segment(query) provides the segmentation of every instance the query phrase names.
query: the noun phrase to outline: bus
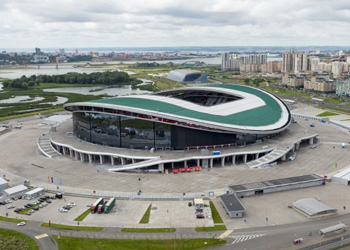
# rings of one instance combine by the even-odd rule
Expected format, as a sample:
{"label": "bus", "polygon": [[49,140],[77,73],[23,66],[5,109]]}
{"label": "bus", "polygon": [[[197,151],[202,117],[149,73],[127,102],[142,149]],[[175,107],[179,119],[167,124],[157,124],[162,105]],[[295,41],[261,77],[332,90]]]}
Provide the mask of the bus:
{"label": "bus", "polygon": [[102,206],[104,202],[104,198],[100,198],[92,205],[91,209],[91,213],[96,213],[98,208],[98,206],[102,204]]}
{"label": "bus", "polygon": [[109,213],[115,204],[115,198],[110,198],[106,204],[104,209],[104,213]]}

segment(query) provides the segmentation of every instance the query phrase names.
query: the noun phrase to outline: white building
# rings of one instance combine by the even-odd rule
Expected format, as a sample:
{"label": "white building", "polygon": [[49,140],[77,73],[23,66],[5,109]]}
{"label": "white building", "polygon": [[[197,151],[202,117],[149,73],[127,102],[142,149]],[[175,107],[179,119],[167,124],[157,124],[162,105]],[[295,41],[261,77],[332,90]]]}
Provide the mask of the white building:
{"label": "white building", "polygon": [[6,198],[12,198],[22,196],[26,193],[28,189],[25,185],[22,184],[11,188],[5,189],[3,192],[3,196]]}
{"label": "white building", "polygon": [[36,187],[38,188],[35,188],[25,193],[24,197],[27,199],[29,199],[29,200],[37,197],[41,195],[45,192],[45,189],[40,187]]}
{"label": "white building", "polygon": [[4,179],[0,177],[0,193],[4,192],[2,191],[8,188],[8,182]]}

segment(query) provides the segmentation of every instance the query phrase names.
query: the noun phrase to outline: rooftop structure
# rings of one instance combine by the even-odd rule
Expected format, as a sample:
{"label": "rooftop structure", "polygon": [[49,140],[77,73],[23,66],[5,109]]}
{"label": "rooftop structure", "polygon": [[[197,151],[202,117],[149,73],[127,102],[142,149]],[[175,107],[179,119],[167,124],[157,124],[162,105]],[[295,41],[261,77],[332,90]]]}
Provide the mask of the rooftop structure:
{"label": "rooftop structure", "polygon": [[229,189],[239,197],[244,196],[249,196],[258,194],[269,193],[301,188],[306,187],[321,185],[325,183],[325,179],[317,175],[304,175],[302,176],[298,176],[294,177],[277,179],[264,181],[238,185],[229,186]]}
{"label": "rooftop structure", "polygon": [[243,213],[244,213],[245,209],[244,207],[234,193],[230,195],[224,195],[220,196],[221,201],[226,211],[230,217],[231,218],[236,218],[243,217]]}
{"label": "rooftop structure", "polygon": [[325,204],[313,198],[305,198],[307,199],[302,199],[297,201],[293,203],[293,207],[310,218],[318,216],[334,214],[337,213],[337,209],[336,209]]}

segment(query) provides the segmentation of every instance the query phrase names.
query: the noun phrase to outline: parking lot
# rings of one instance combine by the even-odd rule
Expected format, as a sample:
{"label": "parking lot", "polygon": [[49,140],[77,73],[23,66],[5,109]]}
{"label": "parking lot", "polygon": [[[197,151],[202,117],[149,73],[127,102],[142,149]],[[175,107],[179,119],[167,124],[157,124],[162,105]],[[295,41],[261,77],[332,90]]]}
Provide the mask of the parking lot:
{"label": "parking lot", "polygon": [[[212,218],[208,218],[206,210],[211,208],[205,207],[203,213],[205,218],[201,219],[196,218],[195,208],[192,206],[188,206],[189,201],[156,201],[150,202],[130,200],[117,200],[110,213],[106,214],[90,214],[78,225],[85,226],[118,227],[141,227],[158,228],[181,227],[191,227],[214,226]],[[86,205],[94,203],[96,199],[78,197],[65,196],[61,199],[50,199],[51,203],[29,215],[15,213],[14,210],[31,202],[38,201],[38,197],[31,200],[20,199],[8,204],[0,206],[0,214],[5,217],[7,212],[8,217],[44,222],[48,222],[60,224],[77,225],[77,223],[74,219],[90,208]],[[149,206],[152,205],[150,220],[148,224],[138,224]],[[61,212],[58,210],[70,203],[77,204],[66,212]],[[52,194],[44,194],[43,196],[48,195],[52,196]],[[7,208],[12,205],[14,208]],[[210,204],[206,200],[205,204]]]}

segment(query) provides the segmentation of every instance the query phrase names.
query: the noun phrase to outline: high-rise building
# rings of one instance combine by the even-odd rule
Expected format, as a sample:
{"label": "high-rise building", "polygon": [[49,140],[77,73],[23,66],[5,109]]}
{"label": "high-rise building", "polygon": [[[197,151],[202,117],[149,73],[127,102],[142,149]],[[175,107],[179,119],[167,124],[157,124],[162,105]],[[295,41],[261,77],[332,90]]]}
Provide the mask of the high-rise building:
{"label": "high-rise building", "polygon": [[37,55],[41,55],[42,53],[40,48],[35,48],[35,54]]}
{"label": "high-rise building", "polygon": [[287,73],[295,73],[304,72],[308,70],[309,69],[308,58],[306,54],[302,53],[296,53],[292,50],[288,53],[284,53],[282,56],[282,72]]}
{"label": "high-rise building", "polygon": [[223,53],[222,56],[222,70],[239,70],[239,59],[240,55],[227,53]]}

